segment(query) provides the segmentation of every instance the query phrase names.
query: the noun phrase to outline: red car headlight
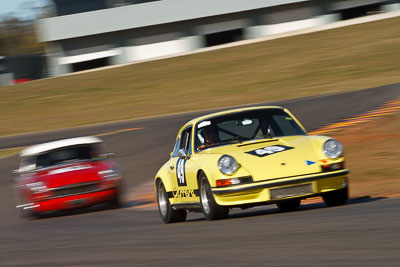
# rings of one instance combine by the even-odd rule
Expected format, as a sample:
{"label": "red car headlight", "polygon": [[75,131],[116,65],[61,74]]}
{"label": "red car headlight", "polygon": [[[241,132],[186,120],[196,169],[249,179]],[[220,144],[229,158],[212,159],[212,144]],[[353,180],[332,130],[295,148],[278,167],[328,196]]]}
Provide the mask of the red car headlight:
{"label": "red car headlight", "polygon": [[119,170],[115,168],[110,169],[104,170],[98,172],[98,173],[103,179],[103,180],[107,181],[111,181],[120,179],[121,175]]}
{"label": "red car headlight", "polygon": [[33,194],[47,192],[48,190],[47,186],[42,182],[34,182],[36,183],[32,183],[26,184],[26,186]]}
{"label": "red car headlight", "polygon": [[110,189],[118,187],[120,182],[121,177],[120,170],[117,168],[110,168],[112,169],[108,169],[100,171],[98,173],[102,178],[101,184],[101,188],[106,189]]}
{"label": "red car headlight", "polygon": [[51,189],[50,189],[42,182],[34,182],[36,183],[32,183],[26,184],[27,189],[28,188],[32,195],[32,198],[36,200],[42,200],[51,196]]}

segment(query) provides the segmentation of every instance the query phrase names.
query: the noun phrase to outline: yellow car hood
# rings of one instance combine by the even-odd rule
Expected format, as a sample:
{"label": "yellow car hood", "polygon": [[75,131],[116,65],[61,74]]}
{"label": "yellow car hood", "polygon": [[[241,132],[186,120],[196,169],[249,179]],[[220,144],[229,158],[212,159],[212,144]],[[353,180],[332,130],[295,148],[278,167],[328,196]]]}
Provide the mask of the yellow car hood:
{"label": "yellow car hood", "polygon": [[314,173],[321,172],[320,164],[322,148],[308,136],[290,136],[273,139],[268,139],[248,141],[241,143],[231,144],[205,150],[201,153],[210,154],[214,154],[229,155],[235,158],[242,168],[253,177],[254,181],[266,180]]}

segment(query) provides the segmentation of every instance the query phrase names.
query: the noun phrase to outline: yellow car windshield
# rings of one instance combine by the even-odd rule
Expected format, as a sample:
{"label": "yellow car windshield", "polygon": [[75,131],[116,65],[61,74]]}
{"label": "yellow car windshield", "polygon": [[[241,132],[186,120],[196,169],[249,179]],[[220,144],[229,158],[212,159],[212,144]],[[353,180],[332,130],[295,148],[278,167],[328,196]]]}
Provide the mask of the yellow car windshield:
{"label": "yellow car windshield", "polygon": [[226,114],[206,119],[197,123],[195,137],[195,146],[198,151],[208,148],[226,144],[251,140],[297,135],[305,135],[305,133],[302,129],[291,116],[281,109],[260,109],[258,110],[250,110]]}

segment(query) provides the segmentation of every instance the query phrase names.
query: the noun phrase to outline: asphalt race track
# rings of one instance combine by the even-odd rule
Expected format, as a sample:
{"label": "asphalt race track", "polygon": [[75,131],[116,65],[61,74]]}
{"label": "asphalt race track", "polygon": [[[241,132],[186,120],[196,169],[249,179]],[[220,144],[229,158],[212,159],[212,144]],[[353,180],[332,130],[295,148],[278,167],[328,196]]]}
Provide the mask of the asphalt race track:
{"label": "asphalt race track", "polygon": [[[281,213],[274,205],[245,210],[234,210],[228,220],[208,222],[204,220],[201,214],[191,214],[185,223],[166,225],[162,223],[156,209],[137,209],[134,203],[127,203],[124,208],[117,210],[104,210],[100,207],[60,214],[39,220],[28,221],[19,218],[14,207],[13,194],[11,190],[13,175],[9,172],[17,167],[16,157],[0,159],[0,170],[2,174],[0,182],[0,266],[133,266],[137,265],[166,266],[325,266],[400,266],[400,198],[375,199],[371,198],[353,199],[345,206],[328,208],[322,203],[306,204],[297,212]],[[159,167],[168,159],[178,128],[189,119],[208,112],[194,112],[185,114],[157,117],[50,132],[0,138],[0,149],[24,146],[63,138],[106,133],[111,133],[102,137],[109,150],[117,153],[116,159],[123,166],[126,188],[133,188],[152,179]],[[310,130],[375,108],[386,102],[400,97],[400,84],[346,93],[291,100],[265,104],[286,106]],[[117,131],[133,128],[142,128],[137,130]]]}

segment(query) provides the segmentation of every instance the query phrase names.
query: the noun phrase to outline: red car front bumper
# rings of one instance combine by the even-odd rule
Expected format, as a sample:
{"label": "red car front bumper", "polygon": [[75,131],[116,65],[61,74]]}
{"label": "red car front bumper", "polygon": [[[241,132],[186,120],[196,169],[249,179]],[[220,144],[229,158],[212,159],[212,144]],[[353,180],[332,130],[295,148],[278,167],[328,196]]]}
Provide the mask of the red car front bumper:
{"label": "red car front bumper", "polygon": [[62,210],[79,208],[93,205],[103,203],[109,201],[118,196],[118,188],[112,188],[108,189],[94,192],[75,195],[56,198],[41,201],[33,203],[28,207],[24,208],[30,208],[34,211],[39,213],[46,212]]}

